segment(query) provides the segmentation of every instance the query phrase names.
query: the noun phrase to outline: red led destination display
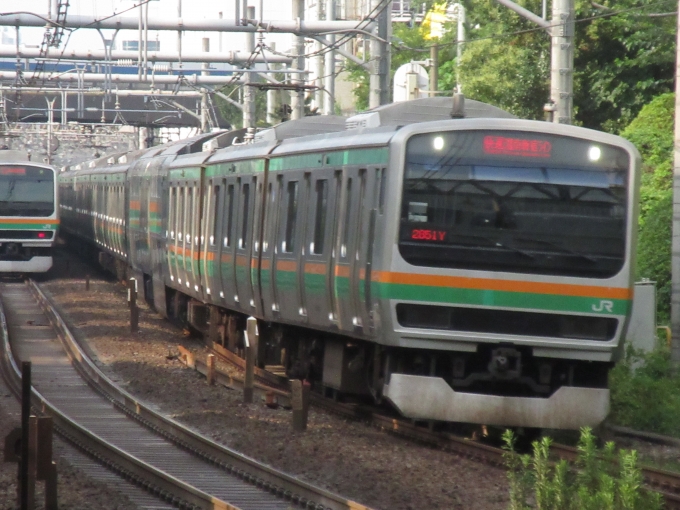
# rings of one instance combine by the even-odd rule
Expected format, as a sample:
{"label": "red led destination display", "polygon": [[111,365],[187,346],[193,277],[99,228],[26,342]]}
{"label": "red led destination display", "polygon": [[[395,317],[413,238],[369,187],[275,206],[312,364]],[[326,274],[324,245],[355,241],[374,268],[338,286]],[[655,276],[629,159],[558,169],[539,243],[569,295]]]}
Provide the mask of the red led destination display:
{"label": "red led destination display", "polygon": [[549,158],[551,155],[552,145],[549,141],[534,139],[527,139],[488,135],[483,138],[483,145],[484,153],[494,155],[504,155],[535,158]]}
{"label": "red led destination display", "polygon": [[26,175],[26,169],[27,168],[23,167],[0,166],[0,175]]}
{"label": "red led destination display", "polygon": [[413,229],[411,233],[411,240],[432,241],[442,242],[445,241],[447,232],[442,230],[418,229]]}

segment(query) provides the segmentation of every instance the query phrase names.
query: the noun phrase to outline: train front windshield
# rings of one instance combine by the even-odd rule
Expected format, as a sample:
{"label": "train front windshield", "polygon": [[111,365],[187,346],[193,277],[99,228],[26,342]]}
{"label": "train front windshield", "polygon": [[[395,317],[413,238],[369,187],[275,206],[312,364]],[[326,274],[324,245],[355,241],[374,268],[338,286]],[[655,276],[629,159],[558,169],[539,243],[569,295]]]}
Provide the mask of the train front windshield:
{"label": "train front windshield", "polygon": [[18,216],[37,217],[48,216],[54,213],[55,205],[54,172],[49,169],[28,165],[0,165],[0,216]]}
{"label": "train front windshield", "polygon": [[580,139],[539,133],[507,131],[454,131],[414,135],[407,142],[399,240],[399,252],[408,263],[424,266],[605,278],[620,272],[625,258],[628,172],[630,163],[628,153],[621,148]]}

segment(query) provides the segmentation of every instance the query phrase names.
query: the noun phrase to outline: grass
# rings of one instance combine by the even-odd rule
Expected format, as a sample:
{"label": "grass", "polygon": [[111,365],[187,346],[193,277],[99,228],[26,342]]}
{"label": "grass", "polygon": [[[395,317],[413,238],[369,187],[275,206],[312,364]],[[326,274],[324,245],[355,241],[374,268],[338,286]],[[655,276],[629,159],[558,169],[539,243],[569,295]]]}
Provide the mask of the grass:
{"label": "grass", "polygon": [[578,459],[573,465],[563,459],[554,464],[549,457],[551,439],[547,436],[533,443],[533,455],[515,453],[515,435],[508,429],[503,436],[506,452],[504,456],[507,468],[510,491],[509,510],[523,510],[531,508],[542,510],[658,510],[662,508],[661,496],[643,488],[641,471],[637,464],[637,455],[635,451],[615,450],[615,443],[609,442],[601,449],[597,449],[595,437],[590,428],[582,428],[578,447]]}
{"label": "grass", "polygon": [[680,370],[674,370],[670,358],[670,351],[666,346],[660,347],[647,355],[628,347],[625,358],[610,372],[609,384],[611,392],[611,410],[609,419],[614,424],[680,438]]}

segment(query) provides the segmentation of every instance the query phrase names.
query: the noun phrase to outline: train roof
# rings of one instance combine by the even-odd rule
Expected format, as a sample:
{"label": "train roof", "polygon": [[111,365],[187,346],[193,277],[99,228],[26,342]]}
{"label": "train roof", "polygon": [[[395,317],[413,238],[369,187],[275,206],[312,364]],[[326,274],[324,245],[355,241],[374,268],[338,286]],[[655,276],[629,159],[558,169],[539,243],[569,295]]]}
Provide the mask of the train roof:
{"label": "train roof", "polygon": [[384,105],[346,119],[346,129],[371,128],[390,126],[402,126],[416,123],[466,118],[517,118],[516,116],[497,107],[478,101],[464,98],[462,94],[457,94],[453,96],[424,98]]}
{"label": "train roof", "polygon": [[341,116],[331,115],[325,115],[323,116],[311,116],[300,119],[287,121],[257,133],[255,137],[255,141],[279,141],[287,139],[312,135],[323,133],[332,133],[344,131],[345,127],[346,118]]}

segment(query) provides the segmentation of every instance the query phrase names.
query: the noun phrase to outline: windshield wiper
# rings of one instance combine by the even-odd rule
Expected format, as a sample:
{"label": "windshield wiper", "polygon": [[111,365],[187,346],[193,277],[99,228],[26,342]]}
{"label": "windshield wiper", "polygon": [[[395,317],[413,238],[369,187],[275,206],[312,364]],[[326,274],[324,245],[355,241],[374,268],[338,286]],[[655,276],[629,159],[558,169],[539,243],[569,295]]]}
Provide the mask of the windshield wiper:
{"label": "windshield wiper", "polygon": [[599,261],[597,259],[589,255],[584,254],[571,249],[554,242],[544,240],[528,238],[515,237],[516,240],[520,241],[531,242],[558,249],[561,253],[565,253],[582,259],[588,261],[592,263],[596,263]]}

